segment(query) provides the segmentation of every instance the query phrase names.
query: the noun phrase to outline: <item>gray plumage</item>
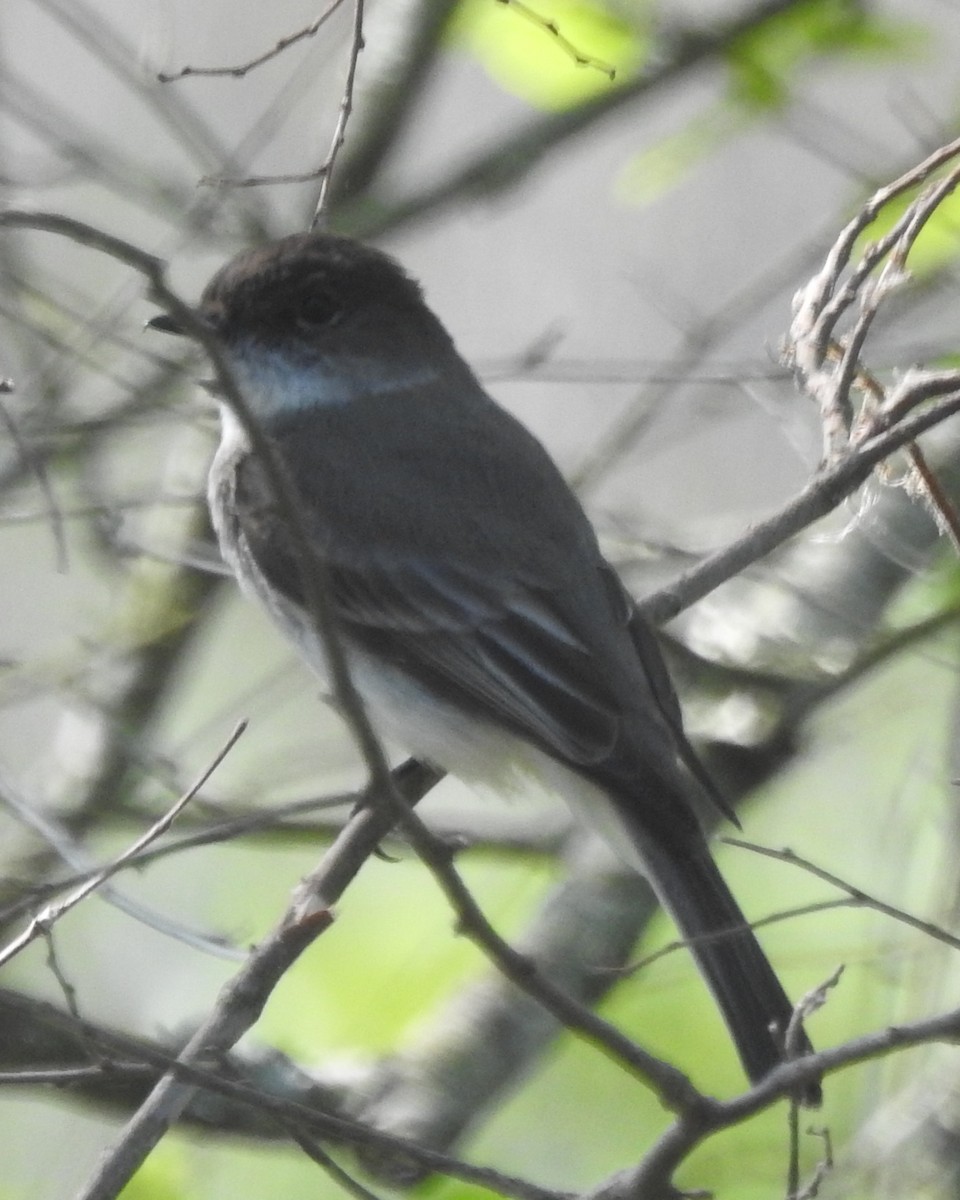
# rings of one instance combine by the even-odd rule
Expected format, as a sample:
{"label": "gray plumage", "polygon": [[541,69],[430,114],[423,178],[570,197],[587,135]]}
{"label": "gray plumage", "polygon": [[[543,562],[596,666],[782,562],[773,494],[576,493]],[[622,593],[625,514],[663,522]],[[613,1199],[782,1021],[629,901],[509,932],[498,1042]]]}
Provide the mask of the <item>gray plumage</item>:
{"label": "gray plumage", "polygon": [[[782,1038],[793,1009],[710,855],[694,809],[703,794],[719,800],[683,733],[679,708],[655,639],[604,558],[580,505],[537,439],[488,397],[411,281],[386,255],[343,238],[300,234],[241,255],[213,277],[197,313],[221,341],[242,391],[291,473],[313,550],[323,559],[353,676],[377,729],[404,749],[462,777],[507,787],[516,770],[535,770],[603,833],[618,853],[643,871],[687,939],[733,930],[690,947],[732,1033],[747,1074],[756,1081],[782,1060]],[[326,656],[302,608],[301,568],[264,473],[233,416],[225,409],[223,438],[209,478],[211,511],[224,556],[244,588],[263,603],[322,676]],[[811,1086],[804,1099],[816,1103],[820,1090]]]}

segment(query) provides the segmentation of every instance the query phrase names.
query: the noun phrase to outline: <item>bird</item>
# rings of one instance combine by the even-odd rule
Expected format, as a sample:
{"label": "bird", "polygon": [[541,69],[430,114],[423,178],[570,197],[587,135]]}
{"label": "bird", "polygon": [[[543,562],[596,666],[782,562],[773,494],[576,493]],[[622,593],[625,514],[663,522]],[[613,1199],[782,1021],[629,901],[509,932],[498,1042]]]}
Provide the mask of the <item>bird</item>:
{"label": "bird", "polygon": [[[290,235],[240,253],[214,274],[191,313],[216,341],[246,405],[286,470],[309,549],[319,562],[349,673],[378,735],[419,759],[474,784],[507,791],[532,772],[645,878],[679,929],[728,1027],[748,1079],[756,1084],[781,1063],[793,1006],[713,859],[697,813],[707,799],[736,821],[684,734],[680,706],[654,631],[603,554],[586,512],[545,448],[524,425],[489,396],[413,279],[392,257],[372,246],[324,231]],[[305,593],[299,549],[263,463],[226,397],[220,397],[221,437],[209,472],[208,501],[221,553],[243,591],[261,604],[321,679],[328,677],[327,653]],[[148,323],[162,332],[188,333],[183,322],[164,312]],[[817,1080],[802,1087],[799,1099],[815,1107],[822,1094]],[[792,1053],[813,1053],[802,1030]]]}

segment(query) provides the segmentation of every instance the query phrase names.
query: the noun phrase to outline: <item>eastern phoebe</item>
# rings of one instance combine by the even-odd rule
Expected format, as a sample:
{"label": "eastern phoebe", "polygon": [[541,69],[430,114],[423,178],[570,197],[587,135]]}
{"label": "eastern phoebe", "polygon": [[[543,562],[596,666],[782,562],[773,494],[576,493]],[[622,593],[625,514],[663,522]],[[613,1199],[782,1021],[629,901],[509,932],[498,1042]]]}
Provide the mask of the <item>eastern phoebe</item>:
{"label": "eastern phoebe", "polygon": [[[792,1006],[713,861],[695,811],[699,798],[718,799],[682,730],[679,706],[656,640],[602,552],[580,504],[539,442],[486,394],[413,282],[389,256],[345,238],[313,233],[291,236],[238,256],[213,276],[195,314],[218,339],[246,402],[287,466],[314,553],[324,562],[351,674],[377,731],[410,753],[467,780],[507,789],[518,771],[536,772],[645,876],[680,929],[726,1020],[748,1076],[755,1082],[780,1063]],[[260,601],[318,673],[325,674],[325,649],[304,608],[301,566],[265,473],[231,410],[222,405],[222,437],[209,478],[209,502],[222,553],[244,590]],[[154,327],[180,333],[170,317],[157,317]],[[812,1084],[803,1099],[816,1104],[820,1089]]]}

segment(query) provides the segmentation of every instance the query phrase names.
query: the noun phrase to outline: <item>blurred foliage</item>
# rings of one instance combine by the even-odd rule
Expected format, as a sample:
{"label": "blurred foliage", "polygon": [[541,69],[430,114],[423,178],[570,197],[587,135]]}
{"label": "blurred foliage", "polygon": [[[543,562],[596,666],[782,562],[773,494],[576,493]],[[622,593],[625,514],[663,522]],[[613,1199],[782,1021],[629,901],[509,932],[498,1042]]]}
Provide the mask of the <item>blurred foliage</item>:
{"label": "blurred foliage", "polygon": [[[372,1055],[386,1054],[417,1032],[425,1018],[434,1019],[445,997],[486,967],[485,957],[466,939],[455,935],[452,912],[425,869],[406,854],[396,862],[369,862],[340,907],[337,920],[318,945],[289,971],[272,998],[259,1028],[260,1036],[293,1055],[310,1062],[320,1053]],[[552,865],[520,856],[507,861],[479,861],[468,856],[461,865],[462,874],[494,926],[508,937],[518,932],[557,872]],[[251,910],[270,920],[274,910],[256,904]],[[290,870],[279,875],[285,881],[297,870],[293,863]],[[384,925],[386,897],[389,901],[389,922]]]}
{"label": "blurred foliage", "polygon": [[960,561],[953,547],[945,545],[942,553],[919,575],[904,587],[887,613],[887,623],[893,628],[910,626],[942,611],[950,610],[960,604]]}
{"label": "blurred foliage", "polygon": [[726,85],[720,98],[686,122],[682,128],[658,140],[627,162],[617,182],[617,196],[625,203],[648,204],[679,183],[687,173],[732,138],[786,107],[817,61],[839,59],[853,64],[868,64],[919,56],[927,44],[928,33],[921,25],[888,19],[873,10],[846,0],[809,0],[742,36],[727,56]]}
{"label": "blurred foliage", "polygon": [[184,1146],[174,1140],[158,1148],[158,1152],[151,1156],[123,1190],[122,1195],[123,1200],[182,1200],[190,1185],[190,1172],[188,1166],[188,1157]]}
{"label": "blurred foliage", "polygon": [[[604,93],[630,77],[641,65],[650,41],[644,31],[602,5],[581,0],[534,0],[533,4],[514,5],[508,0],[462,0],[450,29],[452,44],[470,51],[500,85],[539,109],[564,110]],[[590,61],[576,62],[576,54]]]}
{"label": "blurred foliage", "polygon": [[[615,86],[602,67],[614,68],[617,82],[624,82],[640,69],[653,45],[658,14],[647,5],[628,22],[622,7],[574,0],[545,0],[532,6],[507,0],[462,0],[450,29],[451,42],[470,51],[501,86],[539,108],[550,110],[570,108]],[[811,0],[793,7],[742,36],[727,57],[729,83],[722,104],[733,108],[743,118],[783,107],[789,101],[796,79],[819,58],[841,58],[863,62],[890,60],[921,52],[927,37],[922,25],[890,20],[852,0]],[[577,63],[577,55],[590,61]],[[669,10],[662,17],[669,23]]]}
{"label": "blurred foliage", "polygon": [[816,60],[835,58],[863,64],[897,60],[920,53],[929,35],[921,25],[888,19],[872,7],[848,0],[809,0],[807,4],[796,5],[762,26],[743,35],[728,56],[730,82],[726,99],[734,105],[762,111],[780,108],[790,100],[793,86]]}

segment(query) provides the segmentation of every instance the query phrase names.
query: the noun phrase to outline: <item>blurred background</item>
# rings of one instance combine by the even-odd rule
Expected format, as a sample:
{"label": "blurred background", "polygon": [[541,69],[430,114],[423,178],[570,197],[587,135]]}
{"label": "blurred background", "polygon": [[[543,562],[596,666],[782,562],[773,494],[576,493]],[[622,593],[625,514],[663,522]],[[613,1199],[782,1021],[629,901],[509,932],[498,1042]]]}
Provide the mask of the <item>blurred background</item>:
{"label": "blurred background", "polygon": [[[821,460],[819,415],[778,362],[794,296],[864,198],[958,133],[960,8],[954,0],[662,3],[579,0],[369,0],[349,122],[328,195],[328,227],[374,241],[403,261],[493,394],[538,433],[575,485],[632,591],[644,597],[795,495]],[[0,437],[0,904],[5,942],[75,873],[118,854],[192,782],[243,717],[250,727],[170,837],[195,840],[120,876],[2,970],[3,997],[47,1001],[98,1024],[173,1047],[208,1010],[244,948],[272,927],[365,781],[356,747],[278,635],[219,572],[202,496],[217,416],[195,384],[209,369],[198,354],[142,327],[154,312],[141,277],[95,249],[41,232],[0,230],[0,375],[11,379]],[[689,724],[754,842],[789,847],[863,890],[949,929],[956,912],[957,556],[907,489],[877,479],[836,513],[684,614],[665,632]],[[355,12],[342,3],[314,33],[246,71],[206,76],[197,69],[242,67],[321,16],[301,0],[7,0],[0,11],[0,173],[5,205],[59,212],[91,223],[169,262],[171,282],[187,300],[238,249],[309,225],[320,183],[269,180],[312,173],[325,162],[342,109]],[[455,929],[445,901],[408,849],[391,842],[390,861],[370,861],[341,903],[336,924],[285,978],[254,1033],[266,1087],[295,1063],[361,1119],[555,1189],[581,1190],[639,1159],[669,1119],[638,1081],[519,1001]],[[687,954],[670,953],[617,985],[617,969],[674,938],[641,887],[585,841],[551,797],[477,798],[447,780],[422,805],[428,820],[467,841],[457,863],[490,920],[628,1033],[724,1097],[745,1086],[725,1032]],[[953,1195],[959,1171],[960,1067],[955,1051],[933,1046],[848,1069],[830,1080],[823,1114],[836,1160],[820,1195]],[[845,965],[845,975],[809,1028],[819,1048],[954,1006],[955,950],[866,906],[849,903],[770,924],[763,943],[796,998]],[[133,1106],[123,1091],[14,1087],[0,1088],[0,1198],[72,1195]],[[241,1134],[229,1115],[207,1114],[207,1126],[166,1139],[124,1194],[135,1198],[343,1193],[274,1128]],[[880,315],[866,358],[881,380],[915,363],[957,365],[959,214],[946,204],[917,251],[915,281]],[[744,1199],[783,1194],[786,1122],[780,1110],[705,1143],[678,1181]],[[722,846],[720,864],[752,919],[844,897],[836,888],[788,864]],[[27,1008],[4,1009],[0,1071],[74,1061]],[[956,434],[945,426],[928,449],[949,490],[960,467]],[[468,1195],[468,1186],[436,1177],[419,1185],[430,1196]],[[805,1176],[825,1153],[820,1138],[802,1143]]]}

